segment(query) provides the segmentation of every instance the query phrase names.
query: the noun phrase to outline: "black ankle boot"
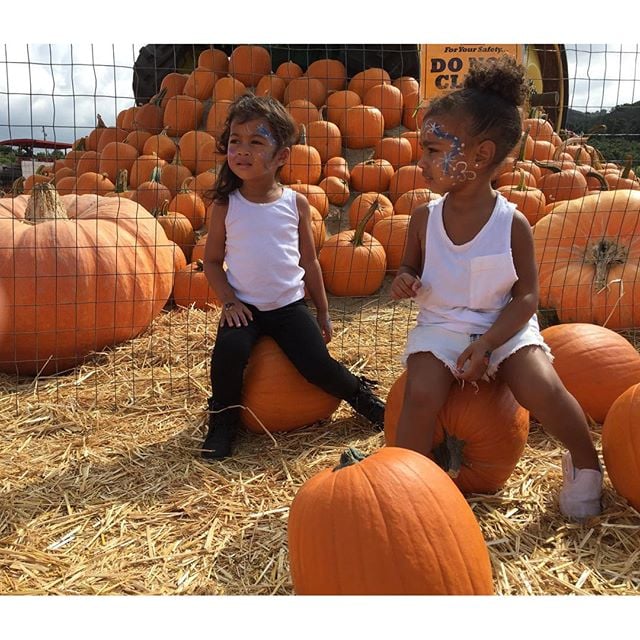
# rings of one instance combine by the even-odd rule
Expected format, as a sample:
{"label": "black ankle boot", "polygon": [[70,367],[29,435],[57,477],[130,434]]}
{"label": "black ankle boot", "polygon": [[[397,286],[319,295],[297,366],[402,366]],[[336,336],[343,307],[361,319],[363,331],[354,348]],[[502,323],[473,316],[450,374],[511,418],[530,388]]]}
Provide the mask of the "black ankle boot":
{"label": "black ankle boot", "polygon": [[209,415],[208,432],[202,446],[201,455],[204,459],[217,460],[225,458],[231,455],[232,451],[232,446],[237,433],[239,421],[238,409],[226,409],[221,405],[209,398],[208,403]]}
{"label": "black ankle boot", "polygon": [[378,383],[363,376],[359,376],[359,390],[350,398],[346,400],[354,409],[358,413],[370,421],[373,427],[378,430],[384,429],[384,420],[385,404],[379,397],[374,394],[373,390]]}

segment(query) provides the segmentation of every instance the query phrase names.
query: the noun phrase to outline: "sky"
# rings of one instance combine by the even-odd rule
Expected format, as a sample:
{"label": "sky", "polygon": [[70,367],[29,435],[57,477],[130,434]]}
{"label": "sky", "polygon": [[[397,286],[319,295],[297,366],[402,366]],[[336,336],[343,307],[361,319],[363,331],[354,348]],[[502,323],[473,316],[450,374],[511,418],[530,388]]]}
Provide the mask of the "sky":
{"label": "sky", "polygon": [[[511,26],[506,32],[497,30],[490,19],[481,30],[474,20],[462,21],[454,27],[433,29],[426,0],[421,3],[405,0],[408,15],[417,17],[413,22],[383,26],[384,20],[375,21],[363,29],[358,8],[341,8],[339,25],[331,23],[324,12],[305,21],[304,10],[297,9],[300,27],[292,30],[290,21],[273,22],[273,15],[261,19],[260,7],[270,3],[257,4],[251,13],[256,20],[240,22],[232,12],[225,22],[224,10],[217,4],[209,28],[205,8],[202,22],[181,22],[174,31],[165,20],[159,29],[149,29],[149,23],[137,22],[135,14],[128,17],[129,28],[121,22],[111,30],[110,23],[118,12],[117,1],[110,13],[100,16],[99,29],[92,23],[95,41],[86,41],[87,29],[76,29],[84,36],[78,40],[75,36],[60,40],[62,33],[55,31],[57,41],[50,41],[49,13],[32,27],[29,23],[28,38],[21,39],[19,30],[14,31],[9,42],[0,43],[0,140],[23,137],[71,142],[87,134],[96,124],[96,114],[101,114],[107,125],[113,125],[118,111],[133,105],[132,67],[140,49],[146,42],[320,42],[325,21],[333,42],[353,43],[358,42],[479,42],[478,32],[483,34],[482,42],[563,42],[568,35],[592,36],[585,42],[622,41],[617,44],[566,44],[569,73],[569,106],[580,111],[593,111],[640,100],[640,44],[625,42],[619,26],[609,29],[599,19],[595,34],[587,29],[574,29],[561,13],[543,29],[544,34],[517,30]],[[118,40],[104,41],[104,33],[116,34]],[[345,28],[351,16],[358,29]],[[501,11],[502,3],[492,3]],[[331,8],[332,2],[325,2],[323,6]],[[166,15],[158,3],[159,14]],[[281,0],[279,7],[288,4]]]}

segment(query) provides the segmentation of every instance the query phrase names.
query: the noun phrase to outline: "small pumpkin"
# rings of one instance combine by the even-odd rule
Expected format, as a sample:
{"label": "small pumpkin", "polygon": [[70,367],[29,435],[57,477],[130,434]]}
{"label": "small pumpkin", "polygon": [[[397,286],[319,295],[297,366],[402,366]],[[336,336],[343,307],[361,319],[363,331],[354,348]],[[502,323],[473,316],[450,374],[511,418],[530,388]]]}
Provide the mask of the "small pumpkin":
{"label": "small pumpkin", "polygon": [[191,307],[206,311],[220,306],[220,302],[214,292],[210,287],[204,271],[202,260],[198,260],[189,264],[182,269],[176,272],[174,281],[173,294],[174,301],[176,305],[187,308]]}
{"label": "small pumpkin", "polygon": [[[390,217],[394,214],[394,209],[392,203],[384,194],[374,191],[370,191],[359,194],[355,197],[349,206],[348,210],[349,228],[356,229],[361,221],[366,217],[368,218],[364,228],[367,233],[371,233],[375,224],[382,219]],[[370,214],[373,209],[373,215]]]}
{"label": "small pumpkin", "polygon": [[320,155],[316,148],[306,143],[305,130],[303,126],[300,142],[291,146],[289,157],[280,170],[280,180],[285,184],[290,184],[298,182],[315,185],[319,182],[322,171],[322,163]]}
{"label": "small pumpkin", "polygon": [[394,171],[393,167],[389,161],[379,158],[372,158],[359,162],[352,167],[350,174],[350,184],[353,189],[360,192],[368,192],[373,191],[380,192],[384,192],[388,190],[391,179],[394,175]]}
{"label": "small pumpkin", "polygon": [[374,224],[371,233],[380,243],[384,248],[387,260],[387,272],[392,274],[396,272],[402,262],[407,239],[410,219],[410,215],[401,215],[395,214],[379,220]]}
{"label": "small pumpkin", "polygon": [[271,66],[272,62],[271,55],[267,48],[257,45],[239,45],[234,48],[229,58],[229,74],[234,78],[241,82],[247,87],[256,85],[261,77],[272,72]]}
{"label": "small pumpkin", "polygon": [[358,149],[372,147],[384,136],[384,119],[380,110],[375,107],[361,104],[348,108],[345,113],[342,132],[345,140],[345,146],[352,149]]}
{"label": "small pumpkin", "polygon": [[382,285],[386,270],[386,255],[380,242],[364,230],[366,225],[373,217],[378,207],[377,199],[372,204],[368,212],[360,221],[356,229],[345,230],[333,235],[326,239],[318,255],[325,285],[330,294],[341,296],[362,296],[374,294]]}

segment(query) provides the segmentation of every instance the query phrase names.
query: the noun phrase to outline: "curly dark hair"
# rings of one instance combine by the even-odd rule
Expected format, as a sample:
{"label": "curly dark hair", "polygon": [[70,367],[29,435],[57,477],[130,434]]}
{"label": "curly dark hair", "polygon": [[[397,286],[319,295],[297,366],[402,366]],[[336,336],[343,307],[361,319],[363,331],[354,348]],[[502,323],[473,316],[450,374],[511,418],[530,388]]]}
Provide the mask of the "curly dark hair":
{"label": "curly dark hair", "polygon": [[[216,143],[218,153],[226,154],[230,133],[231,122],[241,123],[260,118],[266,120],[277,147],[273,154],[278,152],[283,148],[291,146],[296,143],[299,135],[297,124],[282,103],[269,96],[257,96],[252,93],[246,93],[239,97],[230,105],[223,131]],[[218,203],[227,203],[230,194],[242,185],[242,180],[229,168],[226,158],[219,172],[214,187],[205,195],[211,200]]]}
{"label": "curly dark hair", "polygon": [[525,68],[511,57],[504,55],[498,58],[490,58],[482,61],[473,60],[461,88],[443,96],[433,99],[428,105],[425,112],[425,119],[430,116],[459,114],[464,117],[469,135],[473,137],[482,137],[491,139],[496,145],[494,165],[499,164],[517,144],[522,132],[521,116],[518,107],[524,104],[528,94],[528,83],[525,77]]}

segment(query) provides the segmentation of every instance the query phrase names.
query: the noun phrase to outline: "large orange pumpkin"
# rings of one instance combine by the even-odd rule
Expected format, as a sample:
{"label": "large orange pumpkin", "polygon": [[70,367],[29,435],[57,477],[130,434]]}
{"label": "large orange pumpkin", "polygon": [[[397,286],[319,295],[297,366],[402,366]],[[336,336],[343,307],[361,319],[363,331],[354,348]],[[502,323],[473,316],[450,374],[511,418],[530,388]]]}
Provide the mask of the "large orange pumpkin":
{"label": "large orange pumpkin", "polygon": [[636,384],[630,387],[615,400],[606,416],[602,430],[602,450],[607,473],[612,484],[618,493],[625,498],[638,512],[640,509],[640,384]]}
{"label": "large orange pumpkin", "polygon": [[607,326],[612,329],[622,329],[640,326],[640,191],[616,190],[561,203],[534,225],[534,244],[539,277],[541,306],[555,308],[561,322],[588,322]]}
{"label": "large orange pumpkin", "polygon": [[597,422],[602,423],[609,409],[618,396],[631,386],[640,382],[640,355],[633,345],[621,335],[607,328],[589,323],[562,323],[545,328],[542,333],[554,356],[554,366],[563,383],[580,404],[584,412]]}
{"label": "large orange pumpkin", "polygon": [[[512,473],[524,450],[529,430],[529,413],[517,403],[507,385],[496,381],[489,382],[479,381],[477,390],[471,385],[453,385],[448,398],[438,415],[432,456],[451,477],[463,493],[493,493],[501,488]],[[405,370],[393,384],[388,394],[385,412],[385,439],[388,446],[395,446],[397,425],[402,407],[407,374]]]}
{"label": "large orange pumpkin", "polygon": [[301,375],[272,338],[265,336],[260,338],[251,353],[244,375],[241,404],[251,410],[241,410],[241,422],[253,432],[264,433],[260,423],[270,432],[290,431],[329,418],[339,405],[340,399],[330,395],[318,387],[310,383]]}
{"label": "large orange pumpkin", "polygon": [[487,549],[478,523],[469,505],[449,477],[428,458],[407,449],[386,447],[365,458],[355,450],[349,450],[334,469],[326,469],[315,475],[298,490],[290,507],[288,525],[288,546],[294,590],[298,595],[468,595],[493,593],[491,566]]}
{"label": "large orange pumpkin", "polygon": [[128,199],[90,195],[58,196],[52,185],[37,186],[33,197],[0,198],[0,237],[6,240],[0,250],[0,287],[9,295],[7,332],[0,344],[0,371],[23,375],[48,374],[65,370],[81,362],[89,353],[129,339],[141,333],[160,312],[170,296],[174,275],[173,245],[148,211]]}

